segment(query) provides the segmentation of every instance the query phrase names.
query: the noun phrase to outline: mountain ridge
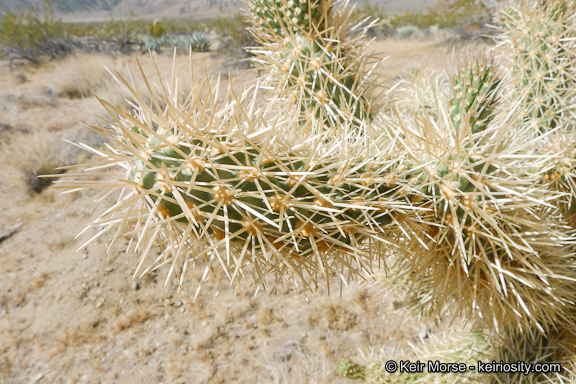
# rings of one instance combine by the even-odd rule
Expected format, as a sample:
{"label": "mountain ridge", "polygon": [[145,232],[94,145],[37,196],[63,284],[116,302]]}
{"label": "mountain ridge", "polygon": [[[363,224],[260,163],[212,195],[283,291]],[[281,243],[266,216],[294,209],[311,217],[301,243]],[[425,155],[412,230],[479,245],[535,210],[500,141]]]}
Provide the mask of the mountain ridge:
{"label": "mountain ridge", "polygon": [[[225,16],[242,11],[245,1],[233,0],[51,0],[56,15],[66,21],[101,21],[111,18],[124,18],[129,16],[145,18],[205,17]],[[350,5],[357,3],[359,7],[366,4],[380,6],[387,12],[394,13],[423,10],[436,5],[439,0],[416,0],[408,2],[404,0],[351,0]],[[0,0],[0,12],[17,12],[24,11],[32,6],[40,7],[44,0]]]}

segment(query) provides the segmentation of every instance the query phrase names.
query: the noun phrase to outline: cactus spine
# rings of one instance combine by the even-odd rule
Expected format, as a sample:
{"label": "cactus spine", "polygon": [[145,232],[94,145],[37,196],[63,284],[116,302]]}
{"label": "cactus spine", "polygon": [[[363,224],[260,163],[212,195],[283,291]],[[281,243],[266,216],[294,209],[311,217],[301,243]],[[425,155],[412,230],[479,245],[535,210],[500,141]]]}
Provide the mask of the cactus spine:
{"label": "cactus spine", "polygon": [[450,104],[450,116],[455,127],[459,130],[462,124],[462,119],[467,119],[472,134],[482,131],[487,127],[493,114],[498,101],[497,97],[498,93],[498,89],[501,83],[501,78],[495,68],[494,59],[486,57],[476,56],[468,59],[454,76],[452,80],[453,84],[453,94]]}
{"label": "cactus spine", "polygon": [[[272,94],[289,100],[297,106],[300,125],[305,127],[303,132],[315,134],[314,128],[336,131],[340,125],[352,122],[355,128],[362,126],[364,120],[369,119],[375,114],[374,100],[378,98],[374,93],[377,88],[372,71],[380,60],[366,52],[366,46],[363,40],[362,27],[346,8],[347,1],[337,4],[336,0],[275,1],[255,1],[251,2],[254,23],[260,27],[253,30],[256,40],[264,47],[251,50],[255,56],[253,61],[264,70],[263,83],[270,89]],[[284,22],[269,21],[285,13],[290,16],[298,13],[298,17],[288,18]],[[309,124],[314,117],[322,121],[321,125]]]}
{"label": "cactus spine", "polygon": [[253,0],[249,4],[252,13],[256,24],[269,33],[274,33],[278,35],[286,35],[290,33],[297,33],[315,28],[322,29],[325,27],[325,22],[328,18],[332,10],[333,4],[331,1],[319,0]]}
{"label": "cactus spine", "polygon": [[[453,77],[453,93],[439,104],[437,115],[423,114],[413,121],[400,115],[393,122],[382,116],[374,120],[374,84],[370,75],[371,57],[351,30],[352,16],[331,0],[317,2],[321,13],[315,14],[308,8],[308,20],[295,18],[273,24],[269,16],[296,11],[296,2],[253,1],[254,17],[261,19],[254,32],[264,48],[254,50],[257,62],[266,70],[262,84],[270,91],[261,109],[256,106],[257,86],[234,98],[232,89],[222,104],[208,81],[198,83],[183,105],[175,101],[175,80],[153,95],[150,106],[136,92],[133,96],[138,105],[134,114],[105,103],[114,119],[110,127],[92,127],[111,140],[107,151],[94,151],[99,157],[99,166],[121,166],[127,177],[99,183],[102,188],[122,188],[118,203],[94,223],[106,230],[120,223],[115,240],[123,230],[133,235],[142,254],[136,274],[170,264],[169,278],[175,275],[182,285],[187,267],[204,257],[208,274],[217,262],[231,279],[238,283],[247,271],[252,273],[255,285],[267,287],[267,276],[274,275],[277,284],[286,277],[314,289],[319,275],[329,281],[334,274],[344,279],[348,273],[369,273],[372,262],[384,258],[383,248],[396,245],[412,278],[432,281],[423,297],[433,297],[441,304],[458,300],[465,315],[480,315],[488,328],[549,331],[561,322],[571,318],[574,305],[574,255],[565,249],[575,240],[555,204],[564,197],[565,187],[572,187],[573,155],[567,155],[566,172],[560,167],[562,187],[551,187],[545,179],[557,171],[560,154],[557,150],[548,162],[537,139],[520,144],[507,133],[512,127],[511,120],[497,120],[503,81],[492,59],[471,57]],[[534,66],[521,71],[520,87],[532,125],[552,129],[568,115],[567,98],[565,56],[567,49],[548,60],[535,48]],[[548,14],[545,29],[563,19],[565,10],[550,14],[552,7],[543,6],[539,10]],[[145,266],[153,246],[160,244],[165,251]],[[70,183],[69,187],[94,187],[94,183]],[[521,13],[511,14],[513,22],[527,20]],[[545,34],[552,44],[555,34]],[[559,82],[547,80],[558,75]],[[159,100],[168,102],[162,109]]]}
{"label": "cactus spine", "polygon": [[516,92],[515,100],[519,103],[524,127],[535,134],[542,134],[568,121],[568,116],[573,112],[571,106],[574,96],[574,55],[576,51],[573,24],[575,8],[574,2],[570,0],[521,2],[506,8],[501,12],[499,20],[503,25],[503,33],[500,39],[508,49],[512,57],[513,75]]}

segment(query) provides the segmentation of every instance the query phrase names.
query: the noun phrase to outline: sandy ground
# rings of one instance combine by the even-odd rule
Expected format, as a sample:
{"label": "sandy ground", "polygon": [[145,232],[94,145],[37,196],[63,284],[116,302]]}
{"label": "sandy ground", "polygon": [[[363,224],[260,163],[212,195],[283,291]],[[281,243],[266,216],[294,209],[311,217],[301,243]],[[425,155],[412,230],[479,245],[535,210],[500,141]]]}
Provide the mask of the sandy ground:
{"label": "sandy ground", "polygon": [[[336,374],[338,360],[345,357],[358,358],[361,349],[378,348],[403,349],[428,332],[428,326],[419,323],[409,316],[398,298],[372,282],[355,282],[339,291],[338,285],[329,296],[322,285],[319,293],[306,295],[287,284],[276,293],[259,293],[255,298],[250,287],[237,296],[224,275],[207,281],[195,303],[191,301],[203,268],[190,271],[187,285],[179,293],[172,281],[164,288],[166,270],[161,270],[136,282],[131,278],[139,256],[126,251],[127,241],[121,241],[106,254],[111,234],[106,234],[80,252],[74,252],[94,231],[74,241],[75,236],[114,200],[111,196],[97,203],[87,201],[96,194],[91,191],[62,195],[55,189],[46,189],[38,194],[30,191],[26,175],[45,162],[57,162],[64,158],[77,159],[79,154],[60,139],[97,143],[98,139],[79,124],[81,120],[94,121],[93,114],[103,113],[94,97],[72,98],[63,93],[62,79],[74,75],[67,69],[63,74],[61,63],[47,63],[38,67],[18,66],[12,70],[1,62],[0,73],[0,144],[10,145],[3,168],[5,180],[0,186],[0,383],[350,383]],[[450,68],[453,48],[437,39],[403,41],[391,40],[376,41],[374,49],[390,57],[379,70],[388,87],[411,65]],[[206,66],[208,74],[219,74],[219,61],[208,54],[200,54],[195,57],[195,68]],[[121,69],[126,63],[135,68],[134,58],[113,58],[111,64]],[[162,54],[158,59],[161,69],[169,72],[171,58]],[[237,85],[253,77],[253,73],[233,73]],[[147,72],[153,68],[149,58],[141,57]],[[181,71],[186,65],[186,57],[180,57]],[[466,46],[458,46],[456,52],[465,50]],[[97,76],[89,70],[87,76]]]}

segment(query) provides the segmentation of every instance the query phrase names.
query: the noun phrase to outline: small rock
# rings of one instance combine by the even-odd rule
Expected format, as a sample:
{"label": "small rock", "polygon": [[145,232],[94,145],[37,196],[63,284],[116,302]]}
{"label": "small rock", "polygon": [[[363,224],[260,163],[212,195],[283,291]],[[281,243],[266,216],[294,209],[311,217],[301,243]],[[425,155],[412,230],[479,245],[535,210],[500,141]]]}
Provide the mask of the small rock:
{"label": "small rock", "polygon": [[98,287],[100,286],[100,282],[95,282],[95,286]]}
{"label": "small rock", "polygon": [[115,270],[111,267],[107,267],[103,270],[107,273],[110,273],[114,271]]}
{"label": "small rock", "polygon": [[183,306],[180,310],[181,313],[184,313],[185,312],[185,308]]}
{"label": "small rock", "polygon": [[204,327],[208,325],[208,322],[206,321],[202,321],[201,324],[203,327]]}
{"label": "small rock", "polygon": [[180,307],[184,304],[180,301],[176,301],[174,304],[175,307]]}
{"label": "small rock", "polygon": [[135,291],[140,289],[140,287],[139,282],[135,281],[131,284],[132,289],[135,290]]}
{"label": "small rock", "polygon": [[30,383],[34,384],[32,383],[36,383],[38,382],[43,378],[43,374],[41,373],[39,373],[33,377],[30,382]]}

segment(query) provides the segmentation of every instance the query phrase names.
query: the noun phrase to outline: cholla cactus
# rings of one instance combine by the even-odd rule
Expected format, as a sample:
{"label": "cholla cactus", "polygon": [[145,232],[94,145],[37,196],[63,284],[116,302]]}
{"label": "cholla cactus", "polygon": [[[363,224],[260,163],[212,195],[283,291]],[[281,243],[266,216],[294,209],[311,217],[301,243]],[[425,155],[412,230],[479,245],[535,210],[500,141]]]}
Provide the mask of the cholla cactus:
{"label": "cholla cactus", "polygon": [[[495,361],[501,361],[513,364],[517,362],[522,362],[526,364],[547,364],[543,373],[532,370],[527,375],[523,372],[509,373],[491,373],[491,384],[506,384],[510,383],[529,384],[533,383],[546,384],[552,384],[573,383],[576,379],[576,375],[573,370],[575,362],[575,344],[574,335],[564,330],[554,330],[545,334],[539,331],[525,332],[521,333],[514,329],[505,329],[492,340]],[[552,370],[550,364],[560,365],[561,371]]]}
{"label": "cholla cactus", "polygon": [[[421,113],[415,121],[400,119],[399,123],[387,122],[383,127],[395,141],[396,148],[407,153],[408,177],[399,183],[411,191],[413,205],[429,209],[429,213],[419,219],[428,226],[422,235],[413,236],[413,254],[406,255],[404,268],[413,273],[413,280],[431,282],[421,286],[418,295],[425,299],[431,296],[441,305],[456,300],[467,315],[479,314],[488,324],[497,328],[511,324],[524,329],[535,327],[545,328],[568,316],[567,311],[574,297],[567,282],[573,274],[572,256],[560,247],[569,245],[569,236],[560,220],[554,216],[552,207],[563,195],[539,182],[545,173],[527,150],[527,143],[518,146],[507,135],[511,121],[493,121],[500,81],[497,68],[485,58],[473,57],[467,60],[455,76],[449,119],[438,121],[433,114]],[[438,116],[446,116],[440,102]],[[470,73],[478,73],[478,77],[471,78]]]}
{"label": "cholla cactus", "polygon": [[414,253],[407,255],[405,261],[415,274],[415,281],[429,279],[434,282],[431,293],[438,302],[458,301],[466,314],[480,314],[488,323],[498,327],[510,323],[523,328],[535,326],[549,327],[551,317],[562,317],[573,297],[569,287],[565,287],[563,279],[573,274],[570,259],[563,254],[561,246],[568,236],[561,231],[561,224],[550,217],[548,204],[559,196],[547,188],[538,185],[539,176],[523,170],[526,165],[515,156],[514,149],[505,146],[501,136],[473,135],[469,125],[461,124],[461,135],[454,135],[456,128],[448,124],[448,131],[441,131],[428,120],[421,119],[422,125],[418,131],[406,130],[407,124],[388,124],[388,128],[396,139],[396,147],[409,154],[406,162],[412,170],[403,185],[412,192],[413,205],[429,209],[429,214],[422,216],[420,221],[429,225],[421,234],[414,235]]}
{"label": "cholla cactus", "polygon": [[499,21],[504,26],[499,40],[511,57],[512,74],[514,79],[513,86],[516,90],[514,100],[519,103],[524,128],[535,134],[540,134],[567,122],[573,110],[575,82],[575,61],[576,47],[574,24],[576,7],[574,1],[569,0],[519,2],[500,11]]}
{"label": "cholla cactus", "polygon": [[[362,141],[343,150],[340,142],[331,148],[317,149],[319,139],[291,144],[296,119],[290,105],[255,110],[253,98],[245,106],[249,91],[220,105],[208,82],[197,85],[183,104],[179,104],[175,96],[176,82],[171,80],[172,88],[164,86],[165,95],[150,95],[154,108],[148,106],[136,92],[132,95],[139,106],[136,115],[104,103],[116,119],[109,128],[99,126],[91,127],[112,141],[107,152],[94,151],[102,163],[126,169],[126,179],[96,183],[70,183],[62,186],[123,188],[117,205],[94,223],[107,229],[119,222],[137,237],[136,248],[144,252],[135,274],[166,264],[171,264],[169,278],[174,272],[182,284],[187,265],[199,258],[217,260],[231,279],[239,279],[246,268],[252,265],[255,283],[265,286],[265,277],[270,273],[300,280],[306,288],[315,283],[319,276],[345,275],[346,271],[356,273],[370,270],[372,261],[381,256],[362,245],[368,240],[381,242],[383,235],[391,236],[410,209],[409,195],[394,182],[405,169],[386,152],[393,149],[374,143],[368,149]],[[145,269],[144,264],[154,244],[164,245],[165,251]],[[160,108],[159,99],[170,102],[165,110]],[[289,116],[280,121],[277,116]]]}
{"label": "cholla cactus", "polygon": [[343,359],[339,362],[337,370],[339,374],[347,378],[354,380],[360,379],[364,379],[366,375],[365,372],[365,368],[358,364],[348,359]]}
{"label": "cholla cactus", "polygon": [[303,30],[310,30],[313,28],[323,29],[330,16],[333,5],[333,1],[319,0],[254,0],[250,2],[250,9],[254,17],[255,22],[267,32],[281,35],[285,35],[291,32],[298,33]]}
{"label": "cholla cactus", "polygon": [[397,87],[398,92],[396,105],[406,118],[412,116],[417,119],[420,116],[428,114],[435,119],[439,119],[441,114],[446,94],[451,92],[452,86],[447,76],[443,73],[439,73],[432,69],[426,69],[414,67],[409,67],[405,74],[402,75],[402,78]]}
{"label": "cholla cactus", "polygon": [[[326,127],[336,131],[339,126],[354,122],[355,127],[362,126],[364,121],[372,117],[376,111],[374,104],[378,97],[374,93],[377,88],[372,71],[380,61],[366,50],[367,46],[363,41],[364,35],[358,32],[369,27],[357,21],[346,7],[347,0],[337,6],[335,0],[318,0],[316,8],[309,7],[310,16],[306,22],[298,24],[290,28],[272,28],[262,23],[259,11],[266,1],[253,1],[252,5],[255,23],[264,27],[254,29],[255,38],[263,47],[253,49],[254,61],[264,69],[262,83],[270,89],[272,94],[290,100],[299,107],[299,123],[305,127],[304,131],[309,132],[313,127],[308,123],[313,116],[324,122],[322,129]],[[283,6],[275,8],[274,12],[284,11],[288,8],[300,9],[296,1],[285,2],[279,1]]]}
{"label": "cholla cactus", "polygon": [[498,102],[498,89],[501,84],[501,78],[498,71],[495,67],[494,58],[480,56],[476,55],[469,58],[452,78],[453,88],[453,95],[450,103],[451,107],[450,112],[450,116],[455,127],[459,130],[463,119],[467,119],[472,134],[482,131],[488,126],[489,120],[493,117],[494,109]]}
{"label": "cholla cactus", "polygon": [[[492,349],[488,338],[484,333],[466,328],[461,328],[441,337],[431,334],[429,338],[410,345],[411,351],[397,351],[391,352],[384,349],[378,352],[374,350],[364,353],[362,360],[370,361],[366,365],[361,365],[348,359],[341,360],[338,369],[338,373],[350,379],[362,380],[367,383],[382,384],[410,383],[427,384],[449,384],[472,383],[480,382],[484,379],[483,374],[472,370],[467,370],[463,373],[448,372],[441,374],[428,371],[428,361],[435,362],[474,365],[479,361],[490,357]],[[395,373],[388,373],[386,363],[391,360],[399,364],[401,360],[408,360],[414,363],[418,361],[424,364],[422,372],[402,372],[398,369]]]}
{"label": "cholla cactus", "polygon": [[[403,252],[403,268],[411,272],[412,278],[425,281],[422,297],[432,297],[440,304],[457,301],[466,315],[483,317],[486,325],[498,328],[547,331],[571,316],[574,305],[574,256],[567,247],[574,241],[563,214],[557,207],[572,186],[572,154],[560,188],[547,184],[546,176],[554,173],[558,152],[545,162],[542,141],[509,135],[514,120],[496,119],[501,80],[497,67],[487,58],[471,57],[454,77],[453,94],[437,103],[436,112],[406,119],[399,113],[395,120],[375,116],[373,97],[374,88],[366,47],[353,32],[351,13],[326,0],[319,18],[310,18],[310,24],[273,27],[263,24],[254,31],[262,44],[255,60],[266,69],[262,84],[270,90],[264,103],[257,107],[259,85],[236,96],[230,88],[226,101],[219,103],[215,87],[208,81],[198,82],[183,103],[178,102],[176,81],[162,82],[156,95],[149,85],[150,104],[134,90],[135,111],[131,112],[105,104],[113,118],[108,126],[91,127],[111,140],[106,150],[91,149],[97,156],[96,168],[118,166],[124,171],[109,181],[62,183],[67,187],[95,187],[122,190],[117,203],[93,223],[107,231],[119,224],[114,240],[126,231],[136,240],[135,248],[142,253],[135,275],[169,265],[168,279],[175,275],[182,285],[187,268],[204,258],[208,275],[218,264],[234,283],[251,272],[255,285],[266,288],[271,275],[277,284],[287,278],[307,288],[315,288],[318,279],[370,273],[373,262],[384,259],[384,248],[396,247]],[[155,245],[163,246],[163,252],[153,260],[150,254]],[[266,12],[279,13],[278,3],[270,2]],[[538,100],[529,94],[522,99],[531,106]],[[296,7],[294,2],[281,2],[284,7]],[[117,79],[132,90],[126,80]],[[263,0],[252,3],[264,7]]]}

